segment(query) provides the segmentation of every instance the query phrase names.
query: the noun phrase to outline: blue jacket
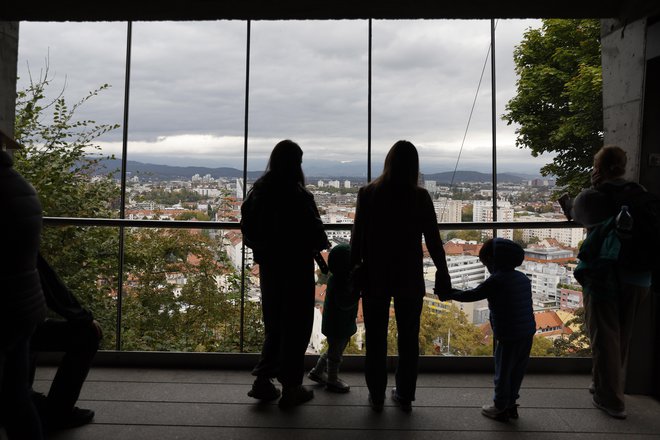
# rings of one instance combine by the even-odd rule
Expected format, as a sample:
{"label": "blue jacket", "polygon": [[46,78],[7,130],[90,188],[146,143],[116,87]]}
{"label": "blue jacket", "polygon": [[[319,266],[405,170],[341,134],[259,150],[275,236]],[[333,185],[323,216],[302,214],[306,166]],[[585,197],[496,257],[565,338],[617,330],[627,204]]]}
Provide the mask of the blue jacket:
{"label": "blue jacket", "polygon": [[462,291],[454,290],[450,293],[442,296],[442,298],[452,299],[463,302],[472,302],[487,299],[490,312],[490,322],[495,338],[502,340],[513,340],[528,337],[534,334],[536,329],[532,303],[531,284],[528,276],[514,269],[524,261],[524,250],[512,241],[496,237],[494,245],[494,256],[492,264],[487,268],[492,275],[474,289]]}

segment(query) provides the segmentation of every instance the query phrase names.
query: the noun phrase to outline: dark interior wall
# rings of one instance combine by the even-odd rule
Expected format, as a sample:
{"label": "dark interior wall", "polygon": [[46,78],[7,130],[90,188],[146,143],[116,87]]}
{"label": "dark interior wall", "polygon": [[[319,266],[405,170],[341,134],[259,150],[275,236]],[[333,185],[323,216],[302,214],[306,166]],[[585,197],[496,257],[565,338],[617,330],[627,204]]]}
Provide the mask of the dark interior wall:
{"label": "dark interior wall", "polygon": [[136,1],[117,0],[112,2],[63,0],[58,2],[47,2],[35,7],[33,3],[22,1],[5,1],[0,12],[0,20],[64,21],[149,20],[193,20],[238,19],[272,20],[291,19],[356,19],[373,18],[377,19],[434,18],[614,18],[631,21],[660,9],[657,0],[602,0],[595,2],[565,0],[545,1],[525,1],[521,0],[499,1],[485,0],[441,1],[435,0],[373,1],[338,0],[331,2],[300,0],[190,0],[183,2],[166,2],[150,0]]}
{"label": "dark interior wall", "polygon": [[18,30],[19,26],[17,22],[0,22],[0,129],[5,133],[9,135],[13,133],[15,109],[17,70],[18,42]]}
{"label": "dark interior wall", "polygon": [[[660,61],[660,21],[648,26],[647,35],[646,66],[644,104],[644,114],[642,130],[642,160],[640,170],[640,182],[653,192],[660,195]],[[660,344],[660,267],[655,272],[649,307],[654,312],[655,332],[651,332],[654,338],[655,355],[652,361],[652,366],[654,373],[653,393],[656,397],[660,397]]]}

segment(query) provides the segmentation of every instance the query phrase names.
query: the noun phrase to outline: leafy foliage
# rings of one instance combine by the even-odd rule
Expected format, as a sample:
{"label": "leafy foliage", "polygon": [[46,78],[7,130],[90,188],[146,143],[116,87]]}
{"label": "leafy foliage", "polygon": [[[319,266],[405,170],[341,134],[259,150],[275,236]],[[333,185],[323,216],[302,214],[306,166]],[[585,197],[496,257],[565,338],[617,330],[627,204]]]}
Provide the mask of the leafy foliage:
{"label": "leafy foliage", "polygon": [[541,28],[528,30],[514,53],[517,76],[517,95],[508,102],[503,119],[510,124],[518,123],[516,146],[530,149],[534,157],[545,153],[555,153],[554,160],[541,169],[542,174],[557,176],[557,186],[564,187],[573,195],[590,183],[588,171],[591,167],[594,153],[602,146],[603,136],[601,60],[600,51],[600,22],[594,19],[544,19]]}
{"label": "leafy foliage", "polygon": [[[125,230],[124,300],[122,322],[122,348],[133,350],[234,351],[240,350],[240,279],[224,252],[222,239],[204,231],[136,228]],[[63,92],[51,102],[46,99],[46,91],[50,83],[47,72],[17,95],[15,137],[26,148],[15,153],[15,168],[31,182],[39,194],[45,217],[118,218],[119,188],[110,173],[101,174],[101,157],[91,155],[100,149],[96,142],[99,137],[117,128],[117,124],[97,124],[94,120],[76,120],[76,112],[92,98],[108,88],[106,83],[72,106],[67,105]],[[50,226],[43,230],[41,251],[85,307],[89,308],[104,329],[103,349],[115,349],[119,244],[120,230],[115,227]],[[259,304],[245,302],[244,348],[247,352],[260,350],[263,337]]]}
{"label": "leafy foliage", "polygon": [[[75,120],[75,112],[97,94],[108,88],[106,84],[91,92],[70,108],[62,93],[53,100],[48,100],[45,93],[50,83],[47,70],[36,82],[32,80],[26,89],[18,92],[16,104],[15,137],[25,148],[14,153],[14,166],[37,190],[45,216],[96,217],[118,217],[117,202],[120,190],[110,177],[92,178],[92,174],[98,169],[100,158],[91,158],[87,152],[99,149],[94,140],[119,126],[110,124],[98,124],[92,120]],[[105,339],[102,346],[108,348],[113,347],[115,332],[115,301],[112,296],[116,286],[118,238],[117,230],[113,228],[63,226],[43,229],[41,251],[67,284],[93,313],[104,329]]]}
{"label": "leafy foliage", "polygon": [[554,345],[552,351],[554,356],[564,356],[587,357],[591,356],[590,342],[588,336],[586,325],[584,308],[578,308],[575,312],[575,317],[572,319],[566,322],[566,326],[577,326],[579,330],[575,331],[566,338],[561,338],[554,341]]}
{"label": "leafy foliage", "polygon": [[[420,322],[420,355],[453,355],[462,356],[485,355],[492,353],[492,348],[489,348],[484,336],[480,329],[469,322],[465,314],[454,304],[450,305],[448,310],[438,313],[431,309],[425,301],[423,307]],[[392,355],[397,353],[397,331],[395,319],[391,318],[389,323],[388,336],[388,354]]]}

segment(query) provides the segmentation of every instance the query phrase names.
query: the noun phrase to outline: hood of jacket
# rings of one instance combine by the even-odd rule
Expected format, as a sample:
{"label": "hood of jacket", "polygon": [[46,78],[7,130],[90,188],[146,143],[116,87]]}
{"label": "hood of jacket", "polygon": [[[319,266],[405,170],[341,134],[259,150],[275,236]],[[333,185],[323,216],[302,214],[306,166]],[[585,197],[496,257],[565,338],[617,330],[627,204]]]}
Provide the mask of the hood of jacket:
{"label": "hood of jacket", "polygon": [[493,240],[493,258],[488,268],[491,273],[498,271],[506,271],[513,270],[523,262],[525,253],[522,247],[516,243],[510,240],[498,237]]}
{"label": "hood of jacket", "polygon": [[328,264],[329,270],[333,275],[348,276],[350,269],[350,246],[347,244],[340,244],[334,247],[333,247],[328,256]]}

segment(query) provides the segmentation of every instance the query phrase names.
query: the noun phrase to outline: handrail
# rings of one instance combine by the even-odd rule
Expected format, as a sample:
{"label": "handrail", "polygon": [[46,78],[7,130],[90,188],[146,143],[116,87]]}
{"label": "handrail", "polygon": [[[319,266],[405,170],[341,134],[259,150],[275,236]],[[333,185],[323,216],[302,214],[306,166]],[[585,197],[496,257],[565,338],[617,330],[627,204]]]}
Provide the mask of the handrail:
{"label": "handrail", "polygon": [[[52,217],[43,217],[43,224],[50,226],[84,226],[117,227],[160,228],[185,229],[217,229],[240,230],[240,222],[194,221],[166,220],[146,220],[124,219],[98,218]],[[493,229],[532,229],[555,228],[582,228],[583,226],[573,221],[544,221],[534,222],[527,221],[523,222],[476,222],[442,223],[437,224],[440,230],[470,230]],[[325,230],[352,230],[352,224],[324,223]]]}

